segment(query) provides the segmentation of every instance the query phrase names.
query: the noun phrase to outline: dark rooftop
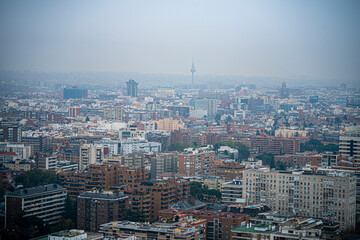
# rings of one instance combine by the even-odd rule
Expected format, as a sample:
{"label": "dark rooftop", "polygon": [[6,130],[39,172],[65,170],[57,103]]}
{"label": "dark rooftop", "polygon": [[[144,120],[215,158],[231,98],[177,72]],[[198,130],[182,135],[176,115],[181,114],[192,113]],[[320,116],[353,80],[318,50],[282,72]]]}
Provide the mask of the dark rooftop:
{"label": "dark rooftop", "polygon": [[39,194],[41,193],[54,191],[59,190],[64,190],[66,189],[57,184],[47,184],[49,185],[45,185],[36,187],[28,188],[17,190],[13,192],[8,193],[7,196],[27,196]]}

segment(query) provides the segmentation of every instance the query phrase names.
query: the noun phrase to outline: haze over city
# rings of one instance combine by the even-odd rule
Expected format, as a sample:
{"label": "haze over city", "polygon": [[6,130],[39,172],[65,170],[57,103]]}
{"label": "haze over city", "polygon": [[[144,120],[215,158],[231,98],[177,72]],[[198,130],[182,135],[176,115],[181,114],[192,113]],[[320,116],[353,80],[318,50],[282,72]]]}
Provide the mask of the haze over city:
{"label": "haze over city", "polygon": [[309,82],[316,80],[331,83],[344,82],[356,85],[359,81],[360,52],[359,1],[185,1],[36,1],[1,1],[0,6],[0,49],[1,55],[0,70],[52,72],[127,72],[157,74],[173,74],[190,75],[191,62],[194,56],[198,75],[216,75],[221,76],[232,75],[265,78],[277,78]]}

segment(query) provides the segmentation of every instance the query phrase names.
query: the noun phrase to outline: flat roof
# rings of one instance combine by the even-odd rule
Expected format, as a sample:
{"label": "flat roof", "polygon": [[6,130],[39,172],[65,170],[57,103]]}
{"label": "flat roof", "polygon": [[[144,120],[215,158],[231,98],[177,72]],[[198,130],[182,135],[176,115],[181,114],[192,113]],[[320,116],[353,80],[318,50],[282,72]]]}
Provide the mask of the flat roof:
{"label": "flat roof", "polygon": [[65,190],[65,188],[57,184],[47,184],[49,185],[45,185],[36,187],[21,189],[17,190],[13,192],[8,193],[6,196],[20,196],[18,197],[29,196],[39,194],[41,193],[54,191],[59,190]]}

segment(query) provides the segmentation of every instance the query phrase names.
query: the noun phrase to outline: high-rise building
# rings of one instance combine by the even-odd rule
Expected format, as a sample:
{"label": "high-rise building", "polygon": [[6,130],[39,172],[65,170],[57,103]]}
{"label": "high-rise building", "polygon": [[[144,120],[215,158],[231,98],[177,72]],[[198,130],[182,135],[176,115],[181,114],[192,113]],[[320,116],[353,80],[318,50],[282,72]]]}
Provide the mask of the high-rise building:
{"label": "high-rise building", "polygon": [[356,177],[347,173],[330,173],[326,174],[314,173],[306,173],[302,171],[293,172],[287,171],[271,171],[267,170],[246,170],[243,174],[243,195],[247,202],[251,204],[267,204],[273,211],[277,211],[279,214],[288,215],[307,216],[328,219],[340,223],[341,228],[352,231],[355,227],[356,213]]}
{"label": "high-rise building", "polygon": [[280,97],[283,98],[289,98],[289,90],[286,86],[286,82],[284,82],[283,81],[282,86],[280,90]]}
{"label": "high-rise building", "polygon": [[97,232],[99,229],[101,224],[104,224],[113,221],[121,220],[125,213],[125,209],[127,208],[128,204],[128,197],[122,193],[110,191],[88,191],[79,195],[77,199],[77,227],[83,230],[93,232]]}
{"label": "high-rise building", "polygon": [[75,117],[80,116],[80,107],[69,107],[68,109],[68,113],[70,117]]}
{"label": "high-rise building", "polygon": [[55,171],[57,166],[57,155],[51,155],[41,154],[37,154],[35,158],[36,159],[36,163],[37,169],[47,170],[51,170]]}
{"label": "high-rise building", "polygon": [[122,122],[123,120],[123,116],[122,118],[123,112],[123,108],[119,106],[117,107],[105,107],[103,110],[103,119],[108,121],[117,122]]}
{"label": "high-rise building", "polygon": [[13,125],[9,125],[11,126],[2,126],[2,138],[4,139],[0,139],[0,141],[15,142],[21,142],[22,140],[22,128],[19,126]]}
{"label": "high-rise building", "polygon": [[104,153],[103,149],[104,148],[95,146],[92,144],[83,144],[80,148],[80,152],[79,169],[81,170],[85,169],[91,164],[100,163],[103,161]]}
{"label": "high-rise building", "polygon": [[344,135],[340,136],[340,147],[339,145],[340,154],[345,157],[352,157],[356,166],[360,166],[360,134],[350,134],[348,135]]}
{"label": "high-rise building", "polygon": [[35,216],[42,219],[46,224],[53,225],[59,222],[62,217],[64,209],[65,199],[67,194],[66,189],[59,185],[55,184],[46,185],[37,187],[21,189],[7,194],[5,197],[5,226],[8,231],[16,231],[22,226],[18,226],[20,217],[26,217]]}
{"label": "high-rise building", "polygon": [[152,179],[156,179],[156,177],[165,172],[171,172],[175,173],[177,172],[178,158],[178,154],[176,153],[160,153],[155,156],[151,158],[151,171],[150,171]]}
{"label": "high-rise building", "polygon": [[236,179],[232,180],[234,181],[227,182],[222,184],[221,192],[222,194],[221,196],[223,205],[224,204],[229,204],[237,202],[239,202],[239,200],[243,199],[242,190],[243,189],[242,180]]}
{"label": "high-rise building", "polygon": [[72,86],[72,88],[64,88],[63,91],[63,97],[64,99],[77,98],[84,98],[88,96],[88,91],[87,89],[79,88],[76,86]]}
{"label": "high-rise building", "polygon": [[197,149],[196,150],[183,153],[179,154],[179,173],[184,174],[187,176],[202,175],[211,175],[215,157],[215,152],[213,151],[201,151]]}
{"label": "high-rise building", "polygon": [[127,96],[136,97],[138,96],[138,83],[131,79],[127,82],[126,81],[127,87]]}

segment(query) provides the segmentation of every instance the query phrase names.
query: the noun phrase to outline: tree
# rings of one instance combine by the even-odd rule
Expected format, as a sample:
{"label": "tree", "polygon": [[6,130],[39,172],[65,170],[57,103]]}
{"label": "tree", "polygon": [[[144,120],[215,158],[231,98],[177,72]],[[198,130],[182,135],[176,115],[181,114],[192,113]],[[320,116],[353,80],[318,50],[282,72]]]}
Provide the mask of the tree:
{"label": "tree", "polygon": [[205,196],[215,196],[216,199],[219,200],[221,199],[221,192],[217,190],[213,189],[208,189],[208,187],[206,185],[202,186],[202,184],[197,182],[192,182],[190,186],[190,195],[199,200],[202,201],[205,199]]}
{"label": "tree", "polygon": [[259,155],[254,158],[257,159],[262,160],[264,165],[269,165],[271,169],[272,168],[276,168],[275,163],[274,157],[275,155],[271,153],[263,153]]}
{"label": "tree", "polygon": [[300,147],[301,151],[316,151],[320,153],[327,151],[335,152],[339,151],[339,146],[335,144],[329,144],[325,145],[320,141],[316,139],[310,139],[310,140],[306,142],[301,144]]}
{"label": "tree", "polygon": [[134,222],[145,222],[147,219],[143,212],[137,211],[133,211],[129,209],[126,209],[124,214],[121,220],[129,221]]}
{"label": "tree", "polygon": [[226,124],[228,124],[228,123],[233,121],[232,117],[229,115],[228,115],[225,121]]}
{"label": "tree", "polygon": [[27,171],[23,174],[19,175],[15,177],[15,181],[17,185],[22,185],[26,188],[49,184],[60,184],[60,179],[58,174],[54,171],[44,170],[34,169],[32,170]]}
{"label": "tree", "polygon": [[182,152],[186,148],[192,147],[193,146],[187,143],[179,142],[178,142],[174,144],[172,144],[170,145],[169,150],[172,151]]}

